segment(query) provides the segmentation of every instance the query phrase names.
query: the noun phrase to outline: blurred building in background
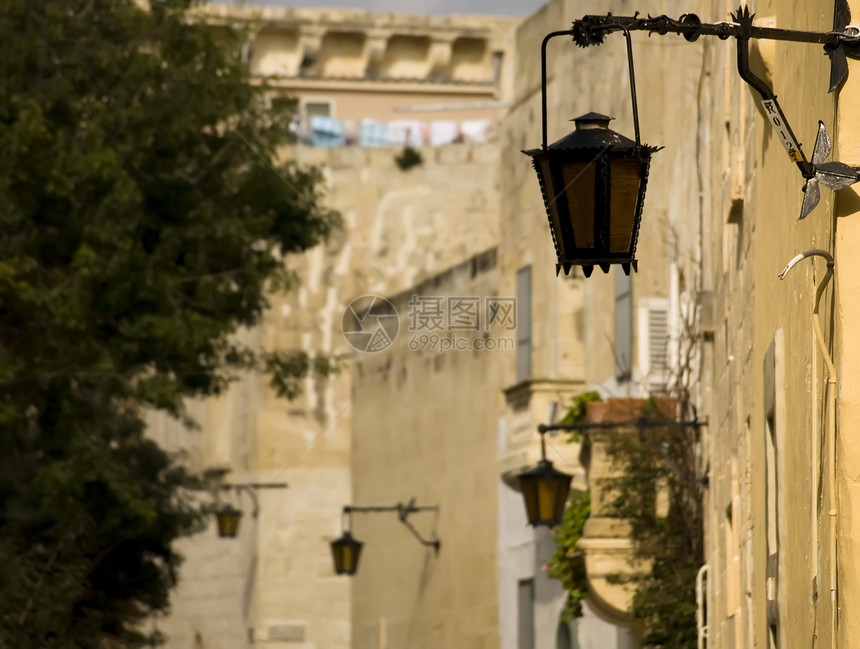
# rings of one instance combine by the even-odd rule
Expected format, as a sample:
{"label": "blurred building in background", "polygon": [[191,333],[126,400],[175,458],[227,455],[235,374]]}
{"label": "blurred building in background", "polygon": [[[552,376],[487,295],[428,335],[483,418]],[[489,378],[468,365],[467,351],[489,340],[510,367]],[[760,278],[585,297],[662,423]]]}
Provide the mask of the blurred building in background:
{"label": "blurred building in background", "polygon": [[[803,181],[765,120],[758,98],[737,75],[735,42],[633,33],[642,140],[665,148],[653,157],[638,248],[639,273],[555,276],[555,257],[535,174],[522,151],[541,144],[540,41],[586,13],[649,11],[624,1],[550,0],[541,10],[520,19],[409,16],[348,11],[212,6],[208,18],[240,22],[251,29],[244,55],[253,73],[273,84],[272,110],[298,99],[296,116],[283,155],[324,170],[330,204],[344,219],[327,244],[287,262],[301,280],[292,292],[275,295],[263,326],[240,335],[264,348],[340,357],[344,365],[338,377],[307,380],[303,396],[292,402],[279,401],[260,376],[243,376],[223,398],[192,406],[199,432],[153,418],[151,433],[167,447],[187,450],[190,465],[224,484],[288,482],[287,490],[260,490],[257,518],[248,501],[238,540],[218,539],[213,527],[182,545],[186,560],[170,617],[155,622],[172,647],[306,649],[414,649],[463,646],[482,649],[633,648],[638,643],[636,626],[626,614],[630,592],[610,578],[629,563],[631,544],[619,522],[594,516],[582,544],[592,592],[579,623],[560,623],[561,587],[543,572],[554,547],[550,532],[528,528],[515,476],[540,458],[537,427],[586,389],[610,398],[685,393],[702,419],[700,473],[709,480],[704,494],[707,577],[702,600],[708,647],[787,646],[786,641],[829,644],[833,635],[831,595],[847,611],[860,586],[852,550],[857,509],[852,464],[856,346],[851,344],[855,315],[851,217],[860,205],[853,190],[823,191],[819,208],[798,224]],[[848,77],[838,106],[827,90],[830,63],[819,46],[753,41],[754,70],[773,86],[809,155],[820,118],[834,137],[833,159],[858,164],[858,118],[851,102],[860,81]],[[624,40],[616,34],[600,47],[584,49],[558,38],[548,47],[548,126],[550,143],[570,131],[569,119],[594,110],[614,117],[613,130],[633,134]],[[439,508],[409,518],[421,533],[441,539],[439,554],[421,544],[392,514],[355,515],[353,534],[365,543],[356,577],[335,576],[328,543],[341,534],[343,505],[393,505],[410,501]],[[388,298],[399,317],[397,338],[359,351],[343,334],[347,306],[366,295]],[[772,1],[756,23],[825,32],[832,27],[833,2]],[[828,278],[824,262],[805,260],[782,281],[776,275],[795,253],[824,247],[837,257],[836,275],[820,302],[823,336],[834,367],[820,354],[812,326],[817,286]],[[559,436],[547,438],[555,467],[575,475],[574,489],[587,487],[578,447]],[[704,21],[728,20],[733,7],[722,0],[670,1],[659,6],[670,17],[695,10]],[[841,646],[853,646],[857,621],[844,613],[836,629]],[[411,169],[396,161],[408,146],[421,156]]]}
{"label": "blurred building in background", "polygon": [[[271,109],[290,109],[289,97],[297,99],[295,127],[284,135],[284,156],[323,169],[328,190],[327,203],[343,216],[327,245],[287,262],[300,281],[292,292],[274,295],[262,328],[240,334],[253,344],[269,350],[303,351],[342,359],[339,376],[305,382],[303,395],[291,403],[277,398],[261,376],[245,376],[220,399],[190,406],[201,427],[192,432],[162,418],[153,418],[151,433],[169,448],[186,450],[193,469],[211,474],[215,484],[287,482],[288,489],[257,489],[259,515],[253,519],[249,497],[221,491],[220,500],[245,510],[237,539],[219,539],[213,527],[182,545],[186,559],[168,618],[155,621],[171,647],[238,648],[260,643],[270,647],[350,648],[354,618],[367,598],[348,577],[335,576],[328,542],[341,535],[341,508],[348,504],[392,504],[411,495],[395,484],[381,502],[357,502],[352,477],[355,415],[361,389],[352,376],[354,350],[343,336],[342,318],[351,300],[369,294],[391,296],[495,246],[498,239],[498,126],[509,96],[512,19],[468,17],[439,18],[346,11],[214,6],[208,7],[209,19],[235,21],[251,30],[244,56],[253,72],[274,86]],[[401,541],[408,552],[416,542],[392,515],[399,533],[383,545],[396,556]],[[403,172],[395,159],[408,144],[421,154],[422,164]],[[373,573],[373,552],[381,547],[368,540],[359,576]],[[412,564],[387,569],[411,589]],[[390,521],[378,517],[356,519],[356,525],[385,525]],[[492,607],[492,594],[483,593],[482,607]],[[394,634],[399,623],[388,616]],[[446,544],[440,558],[455,548]],[[388,596],[407,601],[395,590]]]}

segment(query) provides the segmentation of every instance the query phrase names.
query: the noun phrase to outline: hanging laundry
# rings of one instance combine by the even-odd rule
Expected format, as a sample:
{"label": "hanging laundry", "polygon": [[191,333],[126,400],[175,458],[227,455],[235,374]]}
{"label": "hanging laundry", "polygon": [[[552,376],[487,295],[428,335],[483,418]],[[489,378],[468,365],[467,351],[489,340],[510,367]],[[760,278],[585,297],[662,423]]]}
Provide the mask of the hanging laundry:
{"label": "hanging laundry", "polygon": [[427,129],[426,125],[421,120],[394,120],[388,122],[388,142],[390,146],[404,147],[402,146],[418,147],[423,146],[425,142],[425,133]]}
{"label": "hanging laundry", "polygon": [[387,137],[387,125],[371,119],[363,119],[360,126],[359,145],[365,147],[383,147],[388,146]]}
{"label": "hanging laundry", "polygon": [[466,141],[471,142],[483,143],[488,141],[493,125],[492,120],[466,120],[461,123],[461,131]]}
{"label": "hanging laundry", "polygon": [[334,118],[318,115],[314,115],[310,117],[311,133],[311,142],[313,146],[326,147],[336,147],[345,145],[345,141],[342,122]]}
{"label": "hanging laundry", "polygon": [[433,147],[452,143],[458,140],[459,130],[457,122],[445,120],[437,120],[430,123],[430,143]]}

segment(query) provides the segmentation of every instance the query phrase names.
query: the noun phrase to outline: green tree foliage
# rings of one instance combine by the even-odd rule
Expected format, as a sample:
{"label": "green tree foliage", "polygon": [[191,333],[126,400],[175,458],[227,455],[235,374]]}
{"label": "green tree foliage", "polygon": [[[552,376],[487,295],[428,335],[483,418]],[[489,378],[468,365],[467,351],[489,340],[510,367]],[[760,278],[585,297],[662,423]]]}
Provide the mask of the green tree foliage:
{"label": "green tree foliage", "polygon": [[[563,426],[570,426],[584,421],[586,414],[586,404],[590,402],[602,401],[600,394],[596,391],[589,391],[572,397],[571,402],[566,412],[557,423]],[[571,441],[577,442],[581,440],[582,429],[573,429],[571,436]]]}
{"label": "green tree foliage", "polygon": [[235,369],[260,368],[274,371],[276,389],[288,396],[295,393],[294,375],[310,370],[308,358],[261,354],[234,342],[237,328],[255,325],[265,308],[268,289],[289,284],[283,257],[315,245],[327,230],[317,173],[291,164],[275,165],[275,150],[285,136],[287,115],[267,115],[261,86],[252,83],[239,55],[245,36],[231,28],[193,18],[193,0],[152,0],[147,10],[132,0],[5,0],[0,15],[0,296],[0,647],[141,647],[149,640],[138,623],[153,613],[165,610],[179,561],[170,543],[196,530],[200,520],[187,491],[196,485],[176,461],[144,436],[143,409],[150,406],[181,417],[184,398],[219,393]]}
{"label": "green tree foliage", "polygon": [[395,162],[402,171],[407,171],[413,167],[423,164],[423,157],[419,151],[407,145],[404,148],[401,153],[395,156]]}
{"label": "green tree foliage", "polygon": [[[565,602],[561,617],[568,622],[582,615],[582,601],[588,597],[588,587],[583,553],[575,547],[583,533],[585,523],[590,514],[590,491],[580,492],[572,492],[561,523],[553,531],[555,543],[555,552],[547,564],[549,576],[560,580],[566,593]],[[573,397],[566,412],[556,423],[562,426],[572,426],[585,420],[587,403],[602,400],[599,393],[595,391],[589,391]],[[570,436],[570,442],[580,442],[582,434],[582,429],[572,429]]]}

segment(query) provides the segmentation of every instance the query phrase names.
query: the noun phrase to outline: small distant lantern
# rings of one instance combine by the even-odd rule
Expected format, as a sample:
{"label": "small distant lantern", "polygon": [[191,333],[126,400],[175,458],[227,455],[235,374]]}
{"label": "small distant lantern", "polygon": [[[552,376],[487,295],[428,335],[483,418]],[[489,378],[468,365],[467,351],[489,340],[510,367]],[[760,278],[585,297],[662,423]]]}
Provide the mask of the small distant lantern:
{"label": "small distant lantern", "polygon": [[611,264],[620,264],[626,275],[638,268],[635,254],[651,156],[658,149],[638,143],[638,123],[636,142],[608,128],[611,117],[591,112],[574,119],[576,130],[550,145],[524,152],[531,157],[538,176],[558,260],[556,273],[563,269],[566,276],[574,265],[582,266],[584,275],[589,278],[596,264],[607,273]]}
{"label": "small distant lantern", "polygon": [[231,505],[227,504],[219,509],[215,512],[217,523],[219,537],[224,538],[234,538],[238,535],[239,525],[242,514],[242,512]]}
{"label": "small distant lantern", "polygon": [[331,543],[332,554],[333,556],[336,574],[343,574],[352,575],[356,572],[360,553],[362,548],[363,544],[352,537],[351,533],[347,529],[340,538]]}
{"label": "small distant lantern", "polygon": [[541,430],[541,459],[536,467],[519,475],[518,479],[524,497],[527,516],[530,526],[555,526],[561,522],[569,492],[572,477],[556,470],[551,462],[546,459],[544,435],[545,431]]}
{"label": "small distant lantern", "polygon": [[555,526],[561,522],[570,488],[571,476],[560,472],[555,469],[550,461],[542,459],[536,467],[518,476],[519,482],[524,496],[527,515],[529,522],[532,526]]}

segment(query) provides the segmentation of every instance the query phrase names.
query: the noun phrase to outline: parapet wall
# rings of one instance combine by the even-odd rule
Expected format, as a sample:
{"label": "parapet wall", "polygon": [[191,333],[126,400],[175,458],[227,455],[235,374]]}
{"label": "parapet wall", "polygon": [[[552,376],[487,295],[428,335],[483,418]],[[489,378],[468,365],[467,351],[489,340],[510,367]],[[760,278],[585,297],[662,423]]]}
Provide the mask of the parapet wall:
{"label": "parapet wall", "polygon": [[431,82],[480,83],[492,84],[498,81],[498,67],[494,65],[494,55],[506,49],[506,36],[516,19],[472,16],[439,17],[367,12],[341,9],[323,10],[265,7],[238,7],[226,5],[215,5],[207,8],[207,14],[221,19],[246,21],[253,24],[250,60],[253,73],[266,76],[303,77],[337,79],[358,79],[423,80]]}

